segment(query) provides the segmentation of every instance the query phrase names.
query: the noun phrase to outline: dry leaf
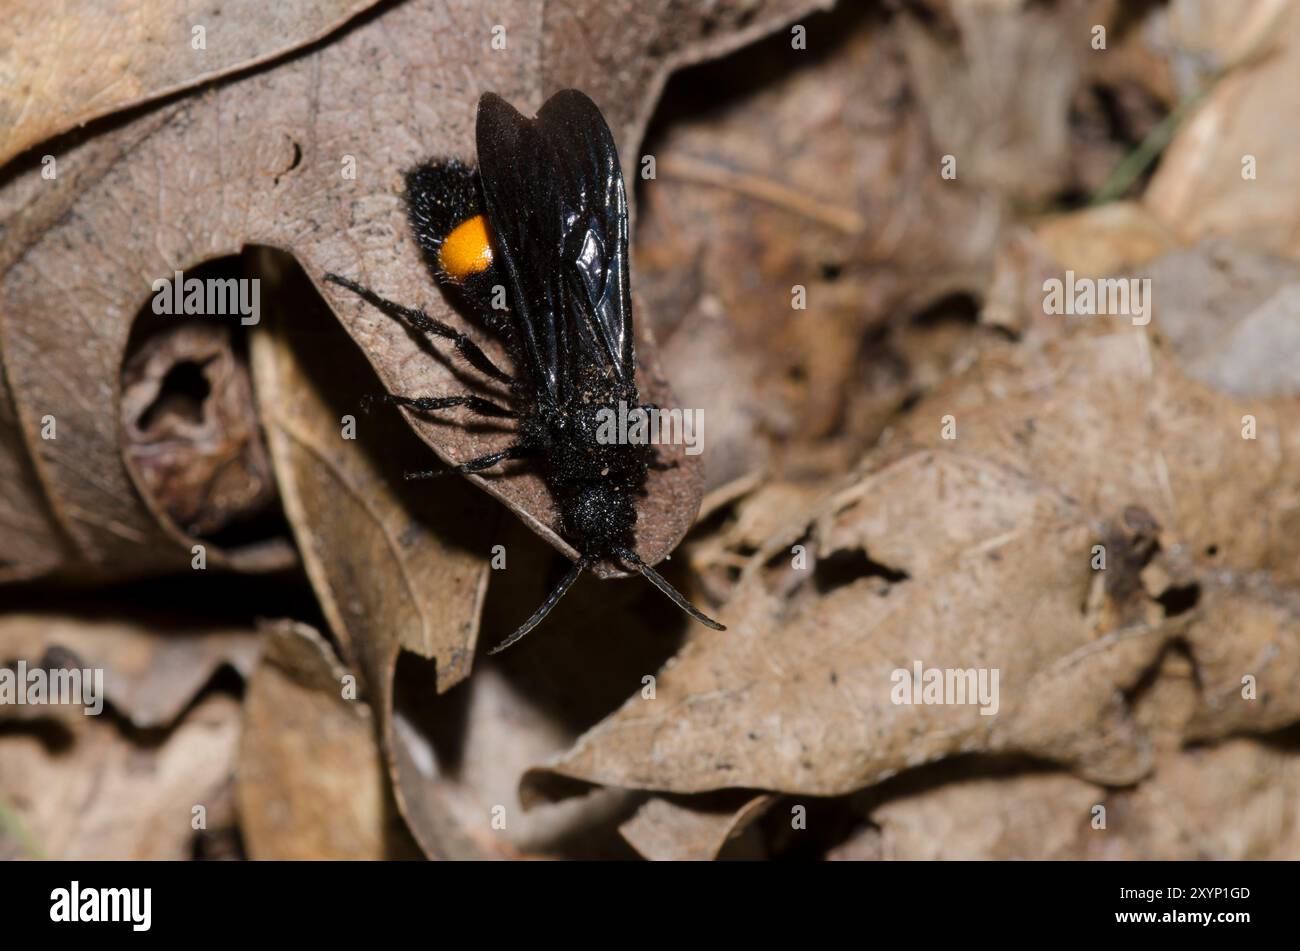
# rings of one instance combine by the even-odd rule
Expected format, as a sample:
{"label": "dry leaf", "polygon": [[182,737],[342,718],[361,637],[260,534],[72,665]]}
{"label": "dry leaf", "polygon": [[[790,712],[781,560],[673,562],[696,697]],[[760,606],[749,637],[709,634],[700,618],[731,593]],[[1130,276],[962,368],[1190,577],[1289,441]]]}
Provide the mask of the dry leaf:
{"label": "dry leaf", "polygon": [[[199,623],[178,617],[143,616],[108,619],[47,611],[9,614],[0,617],[0,665],[23,660],[30,666],[49,656],[57,659],[59,667],[103,669],[104,699],[135,728],[169,727],[193,702],[219,669],[228,665],[246,679],[252,672],[261,646],[252,628]],[[0,707],[0,718],[21,712],[20,708]]]}
{"label": "dry leaf", "polygon": [[19,831],[10,834],[33,857],[56,859],[185,859],[193,857],[200,815],[209,834],[231,818],[223,813],[230,803],[227,788],[232,780],[240,727],[240,703],[223,693],[212,693],[199,700],[170,731],[140,731],[122,724],[110,713],[59,721],[36,721],[0,735],[0,808]]}
{"label": "dry leaf", "polygon": [[643,200],[636,251],[641,281],[676,391],[686,404],[707,409],[707,486],[713,489],[765,467],[801,472],[843,468],[875,438],[888,415],[923,378],[928,364],[945,362],[942,334],[958,321],[908,327],[904,319],[949,294],[978,287],[1002,213],[993,197],[936,176],[920,102],[908,94],[912,83],[895,20],[872,6],[846,4],[806,23],[808,50],[793,49],[786,34],[678,76],[667,87],[659,135],[653,131],[647,147],[657,160],[655,179],[639,183]]}
{"label": "dry leaf", "polygon": [[1293,860],[1300,852],[1300,763],[1293,738],[1276,743],[1242,739],[1161,757],[1152,778],[1135,789],[1116,792],[1104,799],[1108,814],[1107,831],[1090,837],[1086,857],[1106,859],[1197,860]]}
{"label": "dry leaf", "polygon": [[1242,577],[1231,572],[1210,572],[1201,584],[1205,606],[1189,626],[1186,637],[1197,663],[1199,702],[1186,727],[1186,735],[1193,739],[1220,738],[1235,733],[1261,733],[1286,727],[1300,719],[1300,703],[1294,686],[1300,682],[1300,593],[1293,587],[1281,587],[1258,575]]}
{"label": "dry leaf", "polygon": [[[1059,487],[1096,519],[1141,504],[1174,542],[1186,544],[1195,558],[1208,553],[1214,565],[1238,573],[1270,569],[1282,584],[1300,579],[1300,490],[1292,473],[1300,439],[1300,400],[1290,397],[1235,399],[1183,376],[1139,328],[1127,328],[988,360],[923,401],[897,428],[889,451],[917,445],[942,445],[943,416],[953,416],[960,449],[997,459]],[[1255,420],[1257,439],[1242,438],[1247,416]],[[1219,490],[1226,483],[1235,487],[1230,494]]]}
{"label": "dry leaf", "polygon": [[881,791],[887,801],[870,809],[871,823],[832,851],[830,858],[905,860],[1056,860],[1067,859],[1163,861],[1216,860],[1288,860],[1300,853],[1300,761],[1294,743],[1275,745],[1241,738],[1219,746],[1171,752],[1160,757],[1152,775],[1133,789],[1107,790],[1063,773],[1034,772],[981,774],[973,768],[930,787],[901,778]]}
{"label": "dry leaf", "polygon": [[774,535],[802,525],[808,508],[832,486],[823,482],[793,484],[784,482],[764,482],[733,501],[725,510],[728,519],[716,530],[687,545],[688,556],[711,600],[716,604],[728,600],[748,561],[763,543]]}
{"label": "dry leaf", "polygon": [[1125,273],[1179,246],[1176,237],[1139,203],[1119,201],[1051,217],[1011,232],[999,251],[980,321],[1005,329],[1022,338],[1066,335],[1066,323],[1044,312],[1045,282],[1050,279],[1064,280],[1066,271],[1073,271],[1077,277],[1102,278]]}
{"label": "dry leaf", "polygon": [[870,812],[873,825],[827,857],[846,859],[917,860],[1062,859],[1077,857],[1092,807],[1104,800],[1105,790],[1066,773],[1029,773],[1017,777],[977,776],[950,781],[933,789],[889,801]]}
{"label": "dry leaf", "polygon": [[626,795],[617,790],[602,790],[562,803],[527,811],[518,802],[517,788],[520,775],[530,764],[564,749],[573,740],[573,732],[555,715],[536,687],[504,674],[498,665],[487,665],[454,692],[434,700],[418,693],[425,683],[413,676],[399,689],[395,743],[402,744],[418,776],[413,777],[399,769],[399,780],[410,789],[422,791],[421,799],[410,807],[416,810],[437,808],[439,829],[452,828],[466,840],[450,858],[626,858],[626,846],[619,850],[615,828],[632,811]]}
{"label": "dry leaf", "polygon": [[[1013,360],[989,361],[921,405],[899,434],[901,443],[940,445],[941,416],[951,413],[958,422],[958,445],[1053,481],[1097,518],[1139,503],[1158,526],[1166,579],[1152,578],[1152,595],[1176,610],[1196,609],[1187,630],[1202,687],[1202,705],[1193,732],[1217,737],[1234,728],[1262,732],[1300,719],[1300,702],[1288,685],[1295,682],[1297,640],[1292,589],[1300,575],[1300,500],[1293,471],[1300,441],[1300,400],[1293,396],[1232,397],[1186,377],[1141,333],[1123,331],[1021,353]],[[1227,290],[1217,269],[1198,266],[1205,252],[1179,253],[1153,264],[1171,300],[1162,299],[1151,324],[1168,336],[1191,370],[1227,376],[1232,368],[1224,348],[1202,343],[1204,327],[1220,339],[1236,334],[1237,322],[1254,322],[1253,300],[1262,300],[1261,311],[1277,299],[1277,263],[1239,253],[1227,256]],[[1242,678],[1248,674],[1260,683],[1256,702],[1242,698]],[[1242,438],[1248,419],[1257,425],[1256,439]],[[1175,311],[1199,295],[1199,311]],[[1262,375],[1253,390],[1280,378]]]}
{"label": "dry leaf", "polygon": [[[1135,781],[1150,768],[1152,738],[1123,698],[1176,635],[1189,636],[1198,604],[1225,609],[1207,584],[1207,557],[1224,581],[1268,569],[1280,585],[1294,578],[1299,504],[1295,495],[1296,400],[1278,397],[1242,403],[1184,378],[1138,334],[1124,331],[989,360],[917,406],[891,446],[872,457],[858,482],[805,516],[805,525],[774,534],[753,556],[724,616],[733,629],[716,637],[696,637],[662,673],[656,702],[635,698],[584,736],[563,759],[525,778],[526,794],[548,794],[555,776],[624,787],[690,792],[737,786],[824,795],[851,792],[906,767],[963,751],[1025,752],[1066,763],[1082,776],[1111,783]],[[1270,621],[1241,630],[1242,615],[1212,626],[1221,638],[1240,637],[1251,668],[1259,680],[1259,702],[1228,720],[1260,731],[1300,718],[1300,709],[1283,684],[1294,675],[1294,638],[1275,609]],[[1005,689],[998,715],[982,717],[975,706],[900,707],[890,701],[891,672],[919,661],[929,668],[998,668]],[[957,449],[907,450],[916,444],[955,445],[941,437],[945,414],[955,420]],[[1241,418],[1249,410],[1260,416],[1259,440],[1242,439]],[[818,559],[810,581],[798,569],[796,542]],[[1104,577],[1090,567],[1100,543],[1111,559]],[[1226,478],[1238,491],[1215,494]]]}
{"label": "dry leaf", "polygon": [[[1247,15],[1234,17],[1231,26],[1216,23],[1203,32],[1217,34],[1219,68],[1232,67],[1180,130],[1169,147],[1142,201],[1187,243],[1206,237],[1231,235],[1244,244],[1294,257],[1300,256],[1300,216],[1296,203],[1300,190],[1300,164],[1293,160],[1298,148],[1296,125],[1278,120],[1300,110],[1300,8],[1272,0],[1251,4]],[[1186,23],[1187,10],[1177,19]]]}
{"label": "dry leaf", "polygon": [[1143,276],[1149,276],[1153,290],[1152,321],[1161,338],[1168,341],[1188,375],[1215,388],[1242,397],[1300,394],[1300,266],[1290,260],[1250,250],[1231,240],[1208,239],[1187,250],[1164,255],[1143,269]]}
{"label": "dry leaf", "polygon": [[487,574],[495,513],[490,503],[457,478],[437,483],[404,482],[402,470],[426,467],[429,453],[391,408],[379,405],[367,415],[359,410],[363,395],[378,393],[380,386],[355,345],[336,327],[299,270],[290,264],[279,269],[271,317],[253,338],[253,364],[261,410],[285,507],[322,610],[365,683],[394,776],[398,801],[423,846],[430,855],[446,854],[450,825],[437,819],[421,820],[424,807],[411,801],[424,797],[426,785],[412,766],[402,735],[394,733],[393,679],[400,653],[405,650],[436,661],[436,679],[427,689],[444,692],[469,674]]}
{"label": "dry leaf", "polygon": [[[926,761],[974,750],[1034,752],[1111,781],[1133,781],[1149,767],[1148,750],[1116,696],[1151,664],[1173,628],[1131,617],[1122,628],[1099,629],[1099,612],[1083,611],[1093,576],[1088,562],[1096,536],[1078,507],[1063,495],[1000,464],[951,452],[920,452],[884,466],[815,509],[817,568],[789,600],[769,593],[758,570],[769,560],[785,562],[792,539],[773,538],[755,557],[724,614],[732,629],[713,638],[696,637],[660,674],[657,700],[635,698],[584,736],[563,759],[524,778],[528,795],[546,794],[550,775],[617,786],[684,792],[743,787],[820,795],[845,794]],[[999,670],[1000,702],[989,716],[978,705],[900,706],[890,700],[896,670],[912,671],[917,662],[928,668],[985,668]]]}
{"label": "dry leaf", "polygon": [[382,859],[405,838],[404,827],[391,806],[382,755],[370,709],[357,698],[356,678],[333,657],[332,649],[313,628],[287,621],[268,625],[262,660],[248,687],[236,787],[243,839],[252,859]]}
{"label": "dry leaf", "polygon": [[[807,15],[825,0],[616,3],[511,0],[387,3],[340,26],[366,3],[155,10],[147,3],[118,30],[102,30],[102,12],[18,8],[14,40],[0,40],[0,156],[13,149],[0,185],[0,580],[106,581],[167,571],[169,591],[238,592],[237,620],[69,616],[40,602],[0,618],[0,658],[104,667],[110,710],[97,719],[70,707],[9,707],[0,737],[0,856],[197,856],[239,852],[235,802],[254,858],[414,855],[395,808],[427,856],[442,858],[1274,858],[1296,853],[1296,724],[1300,723],[1300,271],[1277,254],[1296,255],[1289,114],[1300,20],[1281,0],[1259,0],[1234,17],[1201,0],[1130,9],[1111,0],[920,0]],[[695,627],[643,580],[584,579],[535,634],[503,657],[475,658],[539,604],[571,559],[546,487],[526,465],[492,477],[407,484],[401,470],[466,459],[509,442],[509,430],[456,410],[430,417],[361,405],[365,394],[441,395],[491,387],[453,356],[319,280],[335,270],[457,325],[502,359],[501,348],[452,313],[413,249],[400,198],[403,169],[435,154],[472,158],[474,102],[490,88],[528,112],[563,85],[587,89],[607,112],[640,213],[633,235],[641,384],[647,399],[708,409],[710,452],[655,472],[642,505],[637,548],[653,563],[678,546],[709,487],[703,520],[663,571],[731,630]],[[265,324],[249,330],[152,314],[153,280],[180,270],[262,280]],[[1151,324],[1047,315],[1043,282],[1066,272],[1152,279]],[[240,619],[253,612],[312,620],[277,624],[240,714],[219,669],[250,670],[258,644]],[[976,696],[907,704],[898,679],[919,669],[972,675]],[[247,573],[291,566],[290,529],[319,605],[295,603],[301,575],[220,580],[188,568],[200,543],[213,567]],[[766,41],[674,79],[647,144],[640,139],[669,72],[769,34]],[[1184,119],[1155,172],[1122,173]],[[189,20],[205,20],[208,53],[193,50]],[[1099,193],[1133,200],[1059,213]],[[289,525],[275,514],[269,457]]]}
{"label": "dry leaf", "polygon": [[0,131],[0,164],[28,147],[95,118],[152,100],[267,60],[322,37],[371,4],[374,0],[336,0],[267,4],[242,0],[188,0],[184,2],[135,2],[57,9],[36,0],[21,0],[8,11],[5,38],[0,40]]}
{"label": "dry leaf", "polygon": [[[528,767],[569,747],[584,727],[615,709],[629,691],[646,689],[646,680],[676,648],[692,622],[641,578],[601,581],[584,577],[533,634],[500,656],[478,658],[474,676],[448,693],[434,697],[435,670],[407,654],[399,664],[395,705],[397,738],[407,746],[432,801],[446,804],[449,816],[486,856],[626,859],[634,855],[617,830],[637,808],[638,800],[618,790],[598,790],[562,803],[539,805],[519,800],[519,778]],[[514,629],[523,614],[544,597],[568,563],[519,524],[510,521],[500,539],[506,558],[504,569],[492,571],[479,641],[491,645]]]}
{"label": "dry leaf", "polygon": [[916,96],[925,105],[936,154],[956,157],[957,176],[1018,200],[1040,201],[1066,189],[1072,173],[1069,109],[1088,57],[1095,54],[1088,43],[1093,25],[1107,22],[1111,2],[1102,0],[1045,5],[1018,0],[942,0],[932,4],[928,20],[910,13],[903,19],[905,48],[917,85]]}
{"label": "dry leaf", "polygon": [[643,857],[655,860],[711,860],[716,858],[729,841],[740,835],[748,825],[761,815],[775,799],[770,796],[756,796],[743,790],[712,795],[684,798],[652,797],[640,807],[632,818],[620,826],[620,832]]}

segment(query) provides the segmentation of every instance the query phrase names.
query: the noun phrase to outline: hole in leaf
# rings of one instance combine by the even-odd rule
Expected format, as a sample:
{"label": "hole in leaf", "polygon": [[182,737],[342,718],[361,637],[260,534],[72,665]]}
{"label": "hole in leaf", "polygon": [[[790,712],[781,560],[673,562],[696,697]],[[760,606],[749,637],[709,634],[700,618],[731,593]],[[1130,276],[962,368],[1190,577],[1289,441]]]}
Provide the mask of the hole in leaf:
{"label": "hole in leaf", "polygon": [[814,580],[819,593],[824,594],[852,583],[862,578],[880,578],[892,585],[906,580],[910,577],[906,572],[891,568],[871,559],[863,549],[856,548],[835,551],[826,557],[818,560],[814,572]]}
{"label": "hole in leaf", "polygon": [[1195,583],[1185,585],[1168,587],[1156,600],[1162,605],[1166,617],[1177,616],[1193,609],[1198,604],[1200,593],[1200,585]]}
{"label": "hole in leaf", "polygon": [[144,431],[152,431],[161,417],[170,415],[195,424],[202,423],[204,414],[204,403],[211,393],[211,387],[204,372],[203,366],[197,362],[188,360],[173,365],[165,375],[156,398],[147,408],[139,419],[139,428]]}

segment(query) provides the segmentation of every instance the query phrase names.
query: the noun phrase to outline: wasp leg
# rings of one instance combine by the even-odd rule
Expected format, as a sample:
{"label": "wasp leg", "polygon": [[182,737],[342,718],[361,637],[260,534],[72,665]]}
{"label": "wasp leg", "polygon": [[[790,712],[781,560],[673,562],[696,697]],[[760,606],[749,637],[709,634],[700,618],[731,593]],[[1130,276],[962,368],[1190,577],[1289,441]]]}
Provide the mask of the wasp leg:
{"label": "wasp leg", "polygon": [[517,415],[511,410],[483,398],[472,395],[463,395],[440,397],[408,397],[385,393],[375,398],[386,402],[408,407],[421,412],[427,412],[460,406],[466,406],[479,415],[513,418]]}
{"label": "wasp leg", "polygon": [[469,337],[450,326],[429,316],[422,310],[411,308],[381,297],[363,286],[351,280],[332,273],[326,273],[324,279],[348,289],[388,316],[406,323],[425,333],[453,341],[455,347],[468,362],[481,372],[499,381],[509,384],[514,382],[513,378],[495,366],[485,353]]}
{"label": "wasp leg", "polygon": [[529,454],[529,450],[518,445],[473,459],[456,466],[434,470],[410,471],[404,473],[405,479],[410,480],[438,478],[454,473],[465,474],[474,473],[491,467],[505,460],[519,458]]}

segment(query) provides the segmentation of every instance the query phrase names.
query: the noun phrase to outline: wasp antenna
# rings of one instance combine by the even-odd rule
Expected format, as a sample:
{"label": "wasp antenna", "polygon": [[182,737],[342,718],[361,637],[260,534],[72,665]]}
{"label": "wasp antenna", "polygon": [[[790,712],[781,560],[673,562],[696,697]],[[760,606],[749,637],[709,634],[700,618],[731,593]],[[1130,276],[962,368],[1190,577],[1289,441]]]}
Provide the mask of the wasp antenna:
{"label": "wasp antenna", "polygon": [[589,567],[590,563],[585,557],[576,562],[546,600],[529,619],[508,637],[489,651],[489,655],[498,653],[509,647],[524,637],[544,619],[577,579],[584,569]]}
{"label": "wasp antenna", "polygon": [[634,551],[625,548],[616,552],[620,557],[635,566],[640,573],[686,613],[711,629],[723,631],[727,628],[703,613],[693,605],[664,578],[637,555]]}

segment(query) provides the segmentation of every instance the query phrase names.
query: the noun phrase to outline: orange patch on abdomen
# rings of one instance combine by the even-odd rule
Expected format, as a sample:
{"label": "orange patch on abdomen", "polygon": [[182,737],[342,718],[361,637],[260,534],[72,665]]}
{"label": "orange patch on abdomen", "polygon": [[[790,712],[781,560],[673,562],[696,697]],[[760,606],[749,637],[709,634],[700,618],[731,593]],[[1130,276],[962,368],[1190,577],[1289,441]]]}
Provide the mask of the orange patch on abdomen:
{"label": "orange patch on abdomen", "polygon": [[490,267],[493,259],[493,255],[486,221],[483,215],[476,215],[455,227],[444,239],[438,251],[439,266],[452,281],[461,281]]}

